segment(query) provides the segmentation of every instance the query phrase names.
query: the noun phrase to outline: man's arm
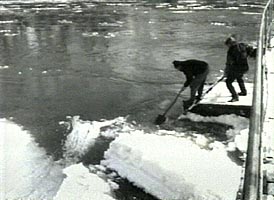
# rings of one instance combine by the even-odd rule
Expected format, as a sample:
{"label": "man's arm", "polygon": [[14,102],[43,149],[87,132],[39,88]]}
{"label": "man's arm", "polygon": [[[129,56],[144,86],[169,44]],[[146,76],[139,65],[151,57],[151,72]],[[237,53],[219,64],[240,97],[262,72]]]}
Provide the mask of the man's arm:
{"label": "man's arm", "polygon": [[258,49],[250,45],[246,45],[246,47],[247,55],[252,58],[256,58],[257,50]]}
{"label": "man's arm", "polygon": [[232,50],[234,49],[229,49],[229,51],[227,53],[226,66],[224,70],[225,74],[225,75],[230,71],[231,71],[232,66],[235,64],[235,57]]}
{"label": "man's arm", "polygon": [[192,81],[193,80],[193,76],[192,73],[188,73],[184,75],[186,75],[186,82],[184,83],[184,87],[188,87]]}

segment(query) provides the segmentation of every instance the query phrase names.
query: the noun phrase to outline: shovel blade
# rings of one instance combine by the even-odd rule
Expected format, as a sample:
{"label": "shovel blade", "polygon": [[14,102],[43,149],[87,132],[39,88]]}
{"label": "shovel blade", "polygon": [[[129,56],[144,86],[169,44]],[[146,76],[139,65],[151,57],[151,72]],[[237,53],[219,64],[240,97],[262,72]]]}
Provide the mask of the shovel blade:
{"label": "shovel blade", "polygon": [[163,115],[158,115],[157,118],[156,118],[154,123],[155,125],[159,125],[165,122],[166,121],[166,117]]}

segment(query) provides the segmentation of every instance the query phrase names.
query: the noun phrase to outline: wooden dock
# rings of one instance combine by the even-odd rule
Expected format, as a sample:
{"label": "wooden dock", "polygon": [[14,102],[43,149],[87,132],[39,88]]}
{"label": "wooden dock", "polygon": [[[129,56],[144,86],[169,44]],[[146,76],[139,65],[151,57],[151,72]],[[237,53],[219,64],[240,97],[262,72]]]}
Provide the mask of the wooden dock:
{"label": "wooden dock", "polygon": [[[235,102],[230,102],[228,101],[232,98],[230,93],[226,86],[226,82],[220,82],[207,94],[206,94],[196,107],[194,107],[191,111],[202,115],[215,116],[223,114],[237,114],[242,116],[249,117],[250,113],[250,109],[252,105],[253,84],[251,83],[245,83],[245,84],[247,91],[247,95],[245,96],[239,96],[239,101]],[[236,81],[232,84],[237,92],[240,92],[240,90],[237,82]],[[204,90],[207,90],[206,86]]]}
{"label": "wooden dock", "polygon": [[[230,98],[231,100],[231,95],[226,86],[225,82],[220,82],[207,94],[204,97],[201,101],[200,104],[216,104],[225,106],[229,105],[234,106],[251,106],[252,104],[253,83],[246,83],[245,84],[247,91],[247,96],[239,96],[239,101],[235,102],[229,102]],[[233,84],[234,87],[236,91],[240,92],[239,87],[237,82],[235,81]]]}

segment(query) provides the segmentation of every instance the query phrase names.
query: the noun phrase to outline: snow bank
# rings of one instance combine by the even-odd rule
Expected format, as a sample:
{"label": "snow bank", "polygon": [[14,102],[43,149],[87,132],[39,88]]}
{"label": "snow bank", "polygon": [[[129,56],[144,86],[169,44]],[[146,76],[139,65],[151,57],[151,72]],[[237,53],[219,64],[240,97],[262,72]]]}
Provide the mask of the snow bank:
{"label": "snow bank", "polygon": [[227,156],[223,145],[216,145],[211,151],[203,149],[188,139],[175,137],[170,135],[162,136],[138,132],[130,134],[122,134],[112,142],[109,149],[105,154],[105,159],[102,164],[118,172],[120,176],[126,178],[133,183],[147,192],[161,199],[171,199],[176,200],[189,199],[202,200],[206,199],[213,200],[217,199],[228,200],[235,199],[236,194],[240,183],[241,167],[232,162]]}
{"label": "snow bank", "polygon": [[51,158],[46,155],[46,152],[35,143],[28,132],[21,127],[12,122],[5,119],[0,119],[0,139],[1,143],[0,148],[0,153],[1,157],[0,168],[1,185],[0,192],[4,197],[3,199],[20,199],[24,200],[31,199],[52,199],[60,185],[64,177],[62,174],[62,170],[61,166],[55,163]]}
{"label": "snow bank", "polygon": [[115,199],[110,196],[111,194],[111,188],[109,184],[101,178],[99,177],[95,174],[89,172],[88,168],[84,167],[81,163],[79,164],[71,165],[63,170],[67,177],[64,180],[57,194],[54,198],[54,200],[73,200],[77,199],[84,200],[113,200]]}

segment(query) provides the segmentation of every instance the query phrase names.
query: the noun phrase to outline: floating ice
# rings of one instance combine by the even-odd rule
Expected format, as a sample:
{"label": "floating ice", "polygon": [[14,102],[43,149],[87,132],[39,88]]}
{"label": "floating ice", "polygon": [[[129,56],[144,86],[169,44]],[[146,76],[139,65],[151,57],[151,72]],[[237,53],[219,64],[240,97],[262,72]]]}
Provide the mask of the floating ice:
{"label": "floating ice", "polygon": [[5,119],[0,119],[0,139],[1,143],[0,148],[0,171],[1,177],[0,181],[1,189],[0,193],[4,195],[4,199],[20,199],[24,200],[33,199],[52,199],[56,193],[63,179],[62,171],[62,167],[45,154],[47,153],[35,143],[28,132],[21,127],[12,122]]}
{"label": "floating ice", "polygon": [[182,10],[178,11],[180,10],[176,11],[172,11],[172,13],[176,14],[187,13],[192,13],[194,11]]}
{"label": "floating ice", "polygon": [[19,34],[15,33],[5,33],[4,36],[11,37],[17,36]]}
{"label": "floating ice", "polygon": [[10,67],[7,65],[3,65],[5,66],[0,66],[0,69],[8,69]]}
{"label": "floating ice", "polygon": [[106,33],[108,34],[103,37],[107,38],[111,38],[116,37],[115,33]]}
{"label": "floating ice", "polygon": [[235,199],[236,194],[240,183],[241,171],[241,167],[234,163],[227,157],[225,147],[221,144],[217,145],[210,151],[202,149],[196,144],[185,138],[180,138],[172,136],[160,136],[152,134],[145,134],[140,132],[136,133],[130,134],[122,134],[112,142],[109,149],[105,154],[105,160],[101,163],[118,172],[120,176],[126,178],[137,186],[142,188],[147,192],[161,199],[171,199],[175,200],[188,199],[193,199],[197,200],[208,199],[212,200],[216,199],[228,200]]}
{"label": "floating ice", "polygon": [[221,26],[225,26],[227,24],[224,22],[211,22],[211,25]]}
{"label": "floating ice", "polygon": [[[112,168],[121,176],[127,179],[147,192],[161,199],[180,199],[188,197],[196,200],[207,198],[212,200],[217,199],[227,200],[235,197],[240,183],[241,173],[241,167],[232,162],[227,155],[227,151],[232,151],[237,148],[244,151],[247,138],[241,135],[248,126],[248,119],[234,115],[227,115],[215,117],[205,117],[190,113],[188,115],[180,116],[196,121],[223,123],[233,126],[234,128],[228,130],[226,134],[231,136],[230,142],[227,146],[219,142],[213,142],[205,136],[197,134],[189,135],[175,131],[161,130],[153,131],[147,135],[144,130],[136,128],[133,124],[126,122],[126,118],[122,117],[107,121],[98,122],[82,121],[77,116],[72,118],[72,131],[67,137],[65,147],[66,151],[65,155],[84,155],[87,151],[94,143],[99,136],[110,137],[116,138],[111,144],[109,149],[105,154],[105,160],[101,162],[105,167]],[[105,168],[99,165],[89,168],[98,176],[103,177],[105,172]],[[114,179],[117,174],[112,175]],[[115,185],[111,186],[115,189]],[[209,148],[212,150],[205,150]]]}
{"label": "floating ice", "polygon": [[212,122],[221,123],[233,126],[233,129],[230,129],[225,132],[226,136],[231,139],[229,139],[229,143],[227,149],[227,150],[231,151],[237,149],[244,153],[245,151],[246,153],[247,146],[249,122],[249,119],[248,119],[244,117],[238,116],[234,114],[217,116],[218,117],[206,116],[208,117],[198,115],[193,113],[189,113],[186,115],[182,115],[178,118],[182,119],[187,118],[197,122],[201,121],[202,122]]}
{"label": "floating ice", "polygon": [[103,26],[116,27],[122,27],[123,22],[119,21],[115,22],[117,23],[113,23],[103,22],[98,24],[99,26]]}
{"label": "floating ice", "polygon": [[94,32],[90,33],[83,33],[81,34],[85,37],[92,37],[99,36],[99,33],[97,32]]}
{"label": "floating ice", "polygon": [[81,163],[79,164],[75,164],[68,167],[63,170],[67,177],[64,180],[58,192],[54,198],[54,200],[73,200],[77,199],[84,200],[115,200],[111,196],[111,188],[116,186],[111,185],[95,174],[89,172],[88,168],[84,167]]}
{"label": "floating ice", "polygon": [[82,156],[87,152],[89,148],[93,146],[96,140],[101,134],[101,131],[104,136],[110,137],[114,137],[115,133],[113,132],[111,128],[107,131],[102,131],[101,128],[115,124],[116,124],[116,127],[119,127],[119,124],[123,124],[126,119],[121,117],[116,118],[113,120],[104,121],[100,122],[96,121],[89,122],[91,121],[86,121],[80,120],[79,116],[74,116],[71,121],[72,129],[71,133],[68,134],[65,144],[64,149],[65,151],[64,156],[67,158],[76,158],[76,159]]}
{"label": "floating ice", "polygon": [[233,114],[217,116],[218,117],[207,116],[203,116],[188,112],[186,115],[182,115],[178,118],[181,119],[187,118],[197,122],[199,121],[204,122],[214,122],[221,123],[233,126],[236,130],[241,130],[246,128],[249,124],[249,119]]}
{"label": "floating ice", "polygon": [[261,13],[253,12],[242,12],[242,14],[249,15],[261,15]]}
{"label": "floating ice", "polygon": [[73,22],[69,20],[64,19],[62,20],[58,20],[58,23],[65,24],[72,24]]}
{"label": "floating ice", "polygon": [[4,34],[8,33],[11,33],[11,30],[0,30],[0,33],[6,33]]}
{"label": "floating ice", "polygon": [[14,20],[16,21],[9,20],[11,21],[0,21],[0,24],[5,24],[16,23],[18,21]]}

